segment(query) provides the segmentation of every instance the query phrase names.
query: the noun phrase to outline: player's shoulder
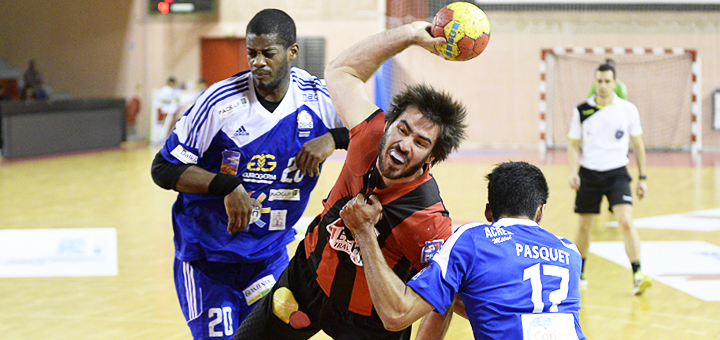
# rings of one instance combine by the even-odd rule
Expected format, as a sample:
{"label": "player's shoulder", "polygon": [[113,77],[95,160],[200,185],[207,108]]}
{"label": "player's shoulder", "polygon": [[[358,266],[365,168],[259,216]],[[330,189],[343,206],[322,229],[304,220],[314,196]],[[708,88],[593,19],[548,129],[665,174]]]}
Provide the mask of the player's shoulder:
{"label": "player's shoulder", "polygon": [[251,73],[248,71],[242,71],[228,78],[219,81],[209,86],[198,99],[198,101],[215,101],[224,99],[229,95],[246,94],[249,90]]}
{"label": "player's shoulder", "polygon": [[310,73],[303,69],[293,66],[290,71],[291,76],[294,80],[295,79],[306,81],[311,81],[320,80],[319,78],[310,74]]}
{"label": "player's shoulder", "polygon": [[322,93],[327,94],[327,88],[324,80],[312,75],[308,72],[302,69],[293,66],[290,73],[293,83],[296,89],[303,91],[321,92]]}
{"label": "player's shoulder", "polygon": [[624,99],[616,95],[615,96],[612,103],[623,110],[626,110],[633,111],[637,112],[638,110],[636,105],[630,101],[626,99]]}
{"label": "player's shoulder", "polygon": [[576,245],[571,241],[570,240],[560,236],[552,234],[563,246],[573,251],[579,255],[580,253]]}
{"label": "player's shoulder", "polygon": [[404,215],[413,210],[413,218],[436,218],[437,214],[441,214],[449,218],[449,214],[442,201],[440,194],[439,186],[433,176],[429,174],[422,176],[411,182],[402,185],[406,187],[398,187],[397,190],[390,191],[385,197],[393,200],[386,205],[397,211],[402,211]]}
{"label": "player's shoulder", "polygon": [[594,100],[595,96],[596,95],[592,95],[591,97],[577,104],[576,103],[575,109],[579,112],[587,111],[588,109],[592,109],[596,108],[596,105]]}
{"label": "player's shoulder", "polygon": [[[478,235],[484,235],[487,227],[492,227],[492,225],[479,222],[469,222],[471,223],[466,223],[459,226],[454,230],[451,239],[457,240],[463,238],[474,238]],[[450,241],[450,239],[447,240]]]}
{"label": "player's shoulder", "polygon": [[459,226],[455,229],[454,234],[458,234],[458,235],[468,232],[466,233],[481,232],[485,227],[489,227],[493,225],[489,224],[488,224],[480,222],[468,222],[470,223],[466,223]]}
{"label": "player's shoulder", "polygon": [[496,250],[491,246],[492,242],[492,238],[487,237],[488,229],[493,225],[477,222],[472,222],[458,226],[443,244],[441,248],[442,256],[448,261],[452,258],[459,261],[472,261],[473,258],[485,258],[478,255],[482,253],[488,254]]}
{"label": "player's shoulder", "polygon": [[249,99],[251,76],[250,71],[242,71],[228,78],[218,81],[207,88],[197,99],[193,108],[193,112],[197,112],[197,114],[203,114],[206,112],[216,112],[222,116],[226,117],[231,112],[237,111],[237,109],[247,106],[250,101]]}
{"label": "player's shoulder", "polygon": [[566,248],[567,250],[571,250],[579,254],[579,251],[574,243],[568,239],[557,235],[545,229],[539,225],[535,225],[538,227],[533,229],[534,233],[531,237],[536,240],[543,242],[547,245],[557,248]]}
{"label": "player's shoulder", "polygon": [[613,100],[612,104],[621,105],[633,105],[634,107],[634,104],[627,99],[620,96],[616,93],[613,93]]}
{"label": "player's shoulder", "polygon": [[249,84],[252,73],[248,69],[237,73],[225,79],[219,81],[209,86],[208,92],[214,92],[220,89],[228,88],[226,87],[230,86],[245,87]]}

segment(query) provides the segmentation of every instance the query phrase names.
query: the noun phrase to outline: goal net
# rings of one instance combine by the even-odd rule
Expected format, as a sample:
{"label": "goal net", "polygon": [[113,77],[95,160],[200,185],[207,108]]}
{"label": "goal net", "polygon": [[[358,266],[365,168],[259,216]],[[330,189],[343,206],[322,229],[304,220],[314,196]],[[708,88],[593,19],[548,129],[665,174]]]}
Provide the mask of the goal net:
{"label": "goal net", "polygon": [[568,143],[567,135],[573,110],[582,99],[589,96],[596,68],[608,58],[613,59],[617,73],[617,79],[627,86],[627,99],[636,105],[640,113],[643,130],[643,140],[648,150],[691,150],[699,147],[699,136],[693,131],[696,118],[693,111],[694,97],[693,88],[696,82],[693,71],[695,55],[694,51],[681,49],[623,48],[564,48],[543,50],[541,65],[541,103],[541,140],[549,148],[565,148]]}
{"label": "goal net", "polygon": [[[492,35],[487,49],[477,59],[466,62],[447,62],[415,46],[403,51],[384,64],[376,74],[375,92],[378,106],[386,108],[390,98],[407,84],[427,83],[438,89],[446,90],[465,104],[469,113],[466,119],[470,131],[463,148],[532,148],[539,145],[541,153],[548,148],[564,149],[568,143],[567,133],[573,108],[588,97],[596,69],[608,57],[615,61],[618,79],[627,86],[629,100],[639,108],[644,140],[648,150],[692,151],[695,156],[701,149],[704,128],[706,142],[711,147],[718,144],[718,136],[703,125],[701,77],[703,72],[711,77],[716,63],[701,65],[701,54],[712,56],[716,48],[713,44],[718,34],[704,36],[691,21],[696,19],[708,25],[716,22],[716,12],[700,12],[704,7],[720,12],[720,6],[673,6],[633,5],[630,0],[620,0],[618,4],[540,1],[520,2],[499,0],[495,1],[474,1],[487,14],[491,24]],[[453,0],[387,0],[383,23],[387,29],[416,20],[432,21],[434,14]],[[677,33],[679,28],[694,39]]]}

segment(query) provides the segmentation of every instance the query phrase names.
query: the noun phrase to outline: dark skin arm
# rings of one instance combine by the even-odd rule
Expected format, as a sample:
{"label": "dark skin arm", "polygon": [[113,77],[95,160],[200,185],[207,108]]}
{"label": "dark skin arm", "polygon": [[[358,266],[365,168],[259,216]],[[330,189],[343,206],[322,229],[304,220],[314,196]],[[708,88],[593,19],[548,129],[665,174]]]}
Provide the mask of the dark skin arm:
{"label": "dark skin arm", "polygon": [[[225,208],[228,215],[228,225],[227,229],[229,233],[234,234],[246,228],[249,224],[254,201],[245,190],[242,185],[238,185],[232,192],[224,197]],[[207,194],[209,185],[216,174],[205,170],[197,166],[190,166],[181,175],[175,186],[175,190],[181,192],[195,194]]]}
{"label": "dark skin arm", "polygon": [[305,143],[295,157],[296,165],[303,175],[308,175],[312,177],[320,175],[320,164],[332,154],[336,147],[335,143],[331,134],[328,131],[328,133],[313,139]]}

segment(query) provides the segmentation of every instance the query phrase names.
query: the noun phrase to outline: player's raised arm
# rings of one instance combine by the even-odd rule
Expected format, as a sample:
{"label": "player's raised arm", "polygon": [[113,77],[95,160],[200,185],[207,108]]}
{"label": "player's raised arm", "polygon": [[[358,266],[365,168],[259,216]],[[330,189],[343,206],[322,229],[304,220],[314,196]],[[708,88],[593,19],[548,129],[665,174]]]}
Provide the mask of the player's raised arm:
{"label": "player's raised arm", "polygon": [[377,109],[366,90],[364,84],[374,73],[384,61],[412,45],[418,45],[433,53],[437,54],[433,46],[447,42],[444,37],[434,38],[429,33],[430,23],[419,21],[397,27],[365,39],[346,50],[336,59],[330,63],[325,72],[327,86],[338,114],[347,128],[351,129],[362,121]]}

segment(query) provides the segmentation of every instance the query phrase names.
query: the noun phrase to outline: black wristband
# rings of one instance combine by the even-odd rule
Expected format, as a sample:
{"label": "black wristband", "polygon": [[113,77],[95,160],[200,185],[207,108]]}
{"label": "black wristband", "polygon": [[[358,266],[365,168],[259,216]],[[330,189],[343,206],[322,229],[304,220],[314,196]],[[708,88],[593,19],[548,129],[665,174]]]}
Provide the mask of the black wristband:
{"label": "black wristband", "polygon": [[641,180],[647,180],[647,175],[639,175],[638,179]]}
{"label": "black wristband", "polygon": [[331,129],[329,131],[331,134],[335,143],[335,149],[342,149],[347,150],[349,143],[349,130],[344,127],[339,128]]}
{"label": "black wristband", "polygon": [[242,184],[242,180],[235,176],[222,173],[218,173],[211,181],[208,187],[208,193],[212,195],[224,197],[230,193],[238,186]]}

